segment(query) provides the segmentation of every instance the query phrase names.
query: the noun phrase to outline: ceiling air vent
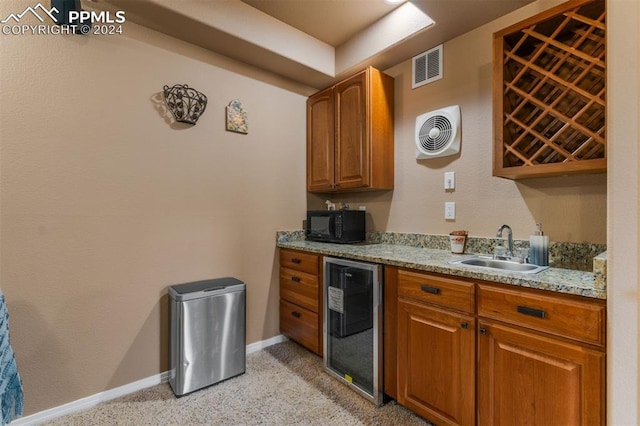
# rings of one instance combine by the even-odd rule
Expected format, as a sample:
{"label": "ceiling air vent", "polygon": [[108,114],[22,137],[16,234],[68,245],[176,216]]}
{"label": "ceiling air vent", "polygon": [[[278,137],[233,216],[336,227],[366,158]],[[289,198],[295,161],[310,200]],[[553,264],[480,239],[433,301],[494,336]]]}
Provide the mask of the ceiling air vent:
{"label": "ceiling air vent", "polygon": [[412,81],[412,89],[416,88],[440,79],[443,77],[442,64],[443,46],[442,44],[425,52],[413,57],[412,64],[413,64]]}

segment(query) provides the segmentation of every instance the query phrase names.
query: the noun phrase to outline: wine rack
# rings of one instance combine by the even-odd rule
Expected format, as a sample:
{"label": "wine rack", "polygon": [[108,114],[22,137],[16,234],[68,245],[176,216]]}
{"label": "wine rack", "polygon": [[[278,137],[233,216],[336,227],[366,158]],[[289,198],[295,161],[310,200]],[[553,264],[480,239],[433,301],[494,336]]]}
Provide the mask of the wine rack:
{"label": "wine rack", "polygon": [[606,172],[606,100],[605,96],[606,68],[605,60],[606,44],[605,2],[601,0],[571,0],[494,34],[494,151],[493,172],[494,176],[516,179],[579,173]]}

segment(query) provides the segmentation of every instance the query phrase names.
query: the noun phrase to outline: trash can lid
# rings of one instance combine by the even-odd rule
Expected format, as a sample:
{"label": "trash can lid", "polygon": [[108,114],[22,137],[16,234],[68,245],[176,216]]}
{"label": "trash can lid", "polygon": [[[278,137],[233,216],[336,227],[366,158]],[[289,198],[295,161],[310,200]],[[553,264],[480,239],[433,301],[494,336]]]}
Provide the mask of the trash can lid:
{"label": "trash can lid", "polygon": [[169,287],[169,294],[171,298],[180,301],[188,300],[203,297],[208,297],[231,292],[244,291],[247,286],[241,281],[232,277],[223,277],[225,278],[210,279],[176,285]]}

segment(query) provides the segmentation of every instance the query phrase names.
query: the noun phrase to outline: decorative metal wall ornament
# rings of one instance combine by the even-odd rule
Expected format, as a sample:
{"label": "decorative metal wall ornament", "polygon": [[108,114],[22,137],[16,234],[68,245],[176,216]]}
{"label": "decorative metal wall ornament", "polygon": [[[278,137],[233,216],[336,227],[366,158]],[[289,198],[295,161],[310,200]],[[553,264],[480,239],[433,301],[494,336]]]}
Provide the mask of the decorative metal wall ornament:
{"label": "decorative metal wall ornament", "polygon": [[200,116],[203,114],[207,104],[207,96],[185,84],[183,85],[177,84],[172,87],[165,85],[163,88],[164,99],[166,104],[176,121],[195,125]]}
{"label": "decorative metal wall ornament", "polygon": [[238,100],[232,100],[226,108],[226,129],[229,131],[245,134],[249,133],[248,132],[247,112],[244,109],[242,103]]}

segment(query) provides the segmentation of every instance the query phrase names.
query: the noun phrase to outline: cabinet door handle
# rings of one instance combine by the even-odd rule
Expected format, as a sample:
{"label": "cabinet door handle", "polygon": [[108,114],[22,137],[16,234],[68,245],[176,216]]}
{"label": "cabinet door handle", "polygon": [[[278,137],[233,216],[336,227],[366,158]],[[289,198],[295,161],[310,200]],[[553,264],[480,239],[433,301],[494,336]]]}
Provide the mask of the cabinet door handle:
{"label": "cabinet door handle", "polygon": [[487,333],[487,329],[483,327],[484,328],[480,328],[479,330],[481,335],[486,335]]}
{"label": "cabinet door handle", "polygon": [[421,285],[421,289],[424,293],[425,292],[433,294],[437,294],[436,295],[440,293],[440,289],[435,287],[433,287],[426,285]]}
{"label": "cabinet door handle", "polygon": [[292,311],[291,314],[292,316],[296,318],[300,318],[301,316],[301,314],[300,313],[296,311]]}
{"label": "cabinet door handle", "polygon": [[460,325],[462,329],[468,329],[468,323],[466,322],[462,322]]}
{"label": "cabinet door handle", "polygon": [[301,281],[300,277],[294,276],[290,278],[292,279],[291,280],[298,283]]}
{"label": "cabinet door handle", "polygon": [[295,258],[293,258],[292,257],[291,262],[295,264],[299,264],[301,263],[301,259]]}
{"label": "cabinet door handle", "polygon": [[531,316],[544,319],[546,315],[545,311],[525,306],[517,306],[517,312],[522,314]]}

